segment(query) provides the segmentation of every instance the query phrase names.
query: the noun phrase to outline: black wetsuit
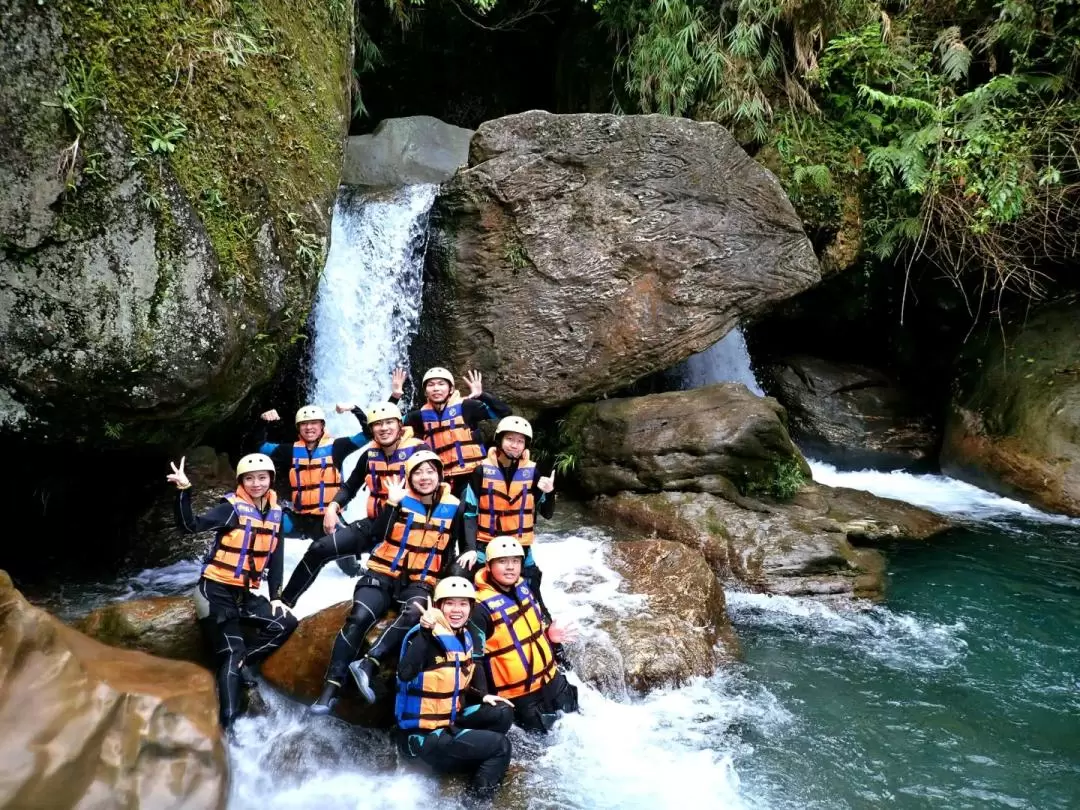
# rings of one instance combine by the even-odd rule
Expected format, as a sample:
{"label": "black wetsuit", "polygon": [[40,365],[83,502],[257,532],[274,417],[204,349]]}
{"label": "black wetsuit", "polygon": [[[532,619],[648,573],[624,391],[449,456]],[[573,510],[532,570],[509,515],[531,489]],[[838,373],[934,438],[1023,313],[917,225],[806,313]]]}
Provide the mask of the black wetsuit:
{"label": "black wetsuit", "polygon": [[[242,679],[248,674],[241,669],[256,666],[284,643],[297,626],[297,619],[290,614],[275,617],[269,600],[249,588],[222,583],[202,577],[197,585],[196,606],[205,642],[215,658],[221,724],[227,729],[240,711],[239,691]],[[239,525],[232,505],[225,500],[198,518],[191,512],[190,489],[179,490],[176,502],[176,521],[180,529],[191,534],[216,530],[215,540],[206,558],[211,558],[222,536]],[[277,547],[269,556],[264,570],[272,599],[278,597],[283,577],[283,546],[279,539]],[[255,628],[255,636],[249,646],[245,640],[242,629],[244,625]]]}
{"label": "black wetsuit", "polygon": [[[398,748],[405,757],[418,759],[440,773],[471,772],[470,792],[478,798],[488,799],[504,776],[512,756],[511,744],[506,735],[514,721],[514,709],[504,704],[488,705],[481,702],[488,691],[486,677],[481,661],[476,660],[472,680],[463,695],[464,708],[451,727],[431,731],[397,729]],[[423,671],[434,668],[445,653],[430,631],[421,629],[408,637],[398,665],[397,675],[400,682],[410,682]],[[482,641],[474,641],[474,650],[482,650]]]}
{"label": "black wetsuit", "polygon": [[[335,640],[326,676],[327,682],[341,686],[349,664],[357,658],[367,632],[396,602],[399,606],[399,615],[374,643],[366,655],[379,661],[385,661],[397,655],[405,635],[418,620],[419,615],[433,591],[432,586],[411,577],[391,577],[376,571],[365,571],[358,580],[354,592],[352,609]],[[435,578],[461,572],[455,561],[458,555],[476,548],[476,524],[474,516],[466,516],[466,504],[461,501],[450,528],[450,537],[442,555],[442,565]],[[374,522],[370,547],[375,548],[389,535],[401,509],[387,504]]]}

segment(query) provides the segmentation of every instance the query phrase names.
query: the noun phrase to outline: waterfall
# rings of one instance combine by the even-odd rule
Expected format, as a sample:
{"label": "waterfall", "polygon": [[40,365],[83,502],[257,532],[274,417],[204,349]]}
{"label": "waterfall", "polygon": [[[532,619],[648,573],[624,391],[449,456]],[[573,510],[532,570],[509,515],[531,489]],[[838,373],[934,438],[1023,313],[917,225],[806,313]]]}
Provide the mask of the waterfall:
{"label": "waterfall", "polygon": [[688,358],[673,369],[673,375],[678,379],[683,390],[692,389],[719,382],[739,382],[744,384],[750,391],[759,396],[765,396],[754,375],[745,339],[741,329],[737,327],[731,331],[722,339],[707,349]]}
{"label": "waterfall", "polygon": [[335,207],[329,253],[318,291],[314,315],[315,328],[312,370],[314,378],[313,401],[328,410],[328,428],[335,436],[355,433],[357,425],[351,416],[331,412],[337,402],[351,402],[364,408],[389,396],[390,375],[395,366],[408,367],[408,346],[416,332],[420,316],[423,263],[428,217],[438,187],[423,183],[386,192],[364,193],[343,186]]}

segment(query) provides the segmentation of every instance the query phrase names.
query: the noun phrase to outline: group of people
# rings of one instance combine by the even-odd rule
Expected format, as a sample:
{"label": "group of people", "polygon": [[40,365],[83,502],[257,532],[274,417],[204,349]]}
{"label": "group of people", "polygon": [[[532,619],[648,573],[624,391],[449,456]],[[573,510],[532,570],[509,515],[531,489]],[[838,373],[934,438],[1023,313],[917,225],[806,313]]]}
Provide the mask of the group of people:
{"label": "group of people", "polygon": [[[493,794],[512,757],[507,733],[513,723],[528,731],[547,732],[561,711],[577,711],[577,689],[566,680],[564,644],[573,632],[551,618],[540,593],[542,574],[532,554],[536,514],[550,518],[555,508],[554,472],[542,477],[528,454],[533,435],[531,424],[484,391],[478,371],[465,376],[471,393],[462,397],[449,370],[433,367],[423,375],[423,406],[403,415],[397,404],[403,395],[404,372],[395,370],[389,400],[362,410],[347,402],[336,405],[338,413],[353,412],[362,432],[336,439],[327,433],[325,414],[317,405],[305,405],[296,412],[297,439],[291,444],[269,442],[265,427],[281,419],[275,410],[261,414],[256,451],[241,458],[236,469],[236,489],[206,514],[194,516],[183,458],[166,479],[178,486],[177,523],[186,532],[216,531],[195,593],[198,616],[216,663],[221,722],[227,729],[240,712],[242,689],[254,686],[257,665],[285,642],[298,624],[292,608],[329,561],[354,561],[369,553],[365,568],[358,569],[352,608],[334,641],[322,691],[310,710],[317,715],[331,714],[349,674],[363,700],[375,702],[374,680],[381,665],[397,660],[395,713],[399,751],[440,771],[470,770],[470,792],[480,800]],[[314,539],[284,586],[284,536]],[[350,501],[367,490],[366,517],[345,525],[341,516]],[[399,612],[365,651],[367,633],[394,607]],[[493,447],[485,450],[479,428],[487,419],[498,419]],[[347,480],[340,469],[346,456],[361,452]],[[265,576],[270,600],[256,592]]]}

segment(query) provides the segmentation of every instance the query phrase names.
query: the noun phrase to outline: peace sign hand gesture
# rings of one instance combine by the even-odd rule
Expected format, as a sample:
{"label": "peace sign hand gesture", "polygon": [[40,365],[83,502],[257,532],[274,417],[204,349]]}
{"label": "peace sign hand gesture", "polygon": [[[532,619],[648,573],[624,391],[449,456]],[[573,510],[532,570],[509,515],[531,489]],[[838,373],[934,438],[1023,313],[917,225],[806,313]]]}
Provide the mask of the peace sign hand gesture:
{"label": "peace sign hand gesture", "polygon": [[465,374],[465,380],[470,389],[470,393],[467,398],[477,398],[482,394],[483,390],[481,373],[477,370],[473,370]]}
{"label": "peace sign hand gesture", "polygon": [[173,483],[181,490],[189,488],[191,484],[185,472],[184,468],[186,456],[181,458],[178,466],[170,462],[173,473],[167,476],[167,481]]}
{"label": "peace sign hand gesture", "polygon": [[387,479],[387,503],[392,506],[398,506],[407,494],[407,487],[404,479],[398,475]]}
{"label": "peace sign hand gesture", "polygon": [[436,624],[442,624],[447,630],[451,629],[442,611],[433,606],[430,595],[427,598],[427,605],[420,615],[419,624],[425,629],[432,630]]}
{"label": "peace sign hand gesture", "polygon": [[537,488],[544,494],[552,492],[554,488],[555,472],[553,469],[551,473],[548,477],[540,477],[537,482]]}

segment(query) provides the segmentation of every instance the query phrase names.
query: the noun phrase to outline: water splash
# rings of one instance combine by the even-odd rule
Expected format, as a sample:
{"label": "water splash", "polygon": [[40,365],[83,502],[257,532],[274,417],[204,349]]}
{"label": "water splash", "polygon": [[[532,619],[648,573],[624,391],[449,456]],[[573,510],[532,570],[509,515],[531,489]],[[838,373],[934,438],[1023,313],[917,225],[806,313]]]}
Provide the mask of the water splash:
{"label": "water splash", "polygon": [[693,355],[673,369],[673,373],[681,379],[682,389],[687,390],[721,382],[739,382],[744,384],[750,391],[759,396],[765,396],[752,370],[751,361],[744,336],[740,328],[735,328],[719,341],[704,351]]}

